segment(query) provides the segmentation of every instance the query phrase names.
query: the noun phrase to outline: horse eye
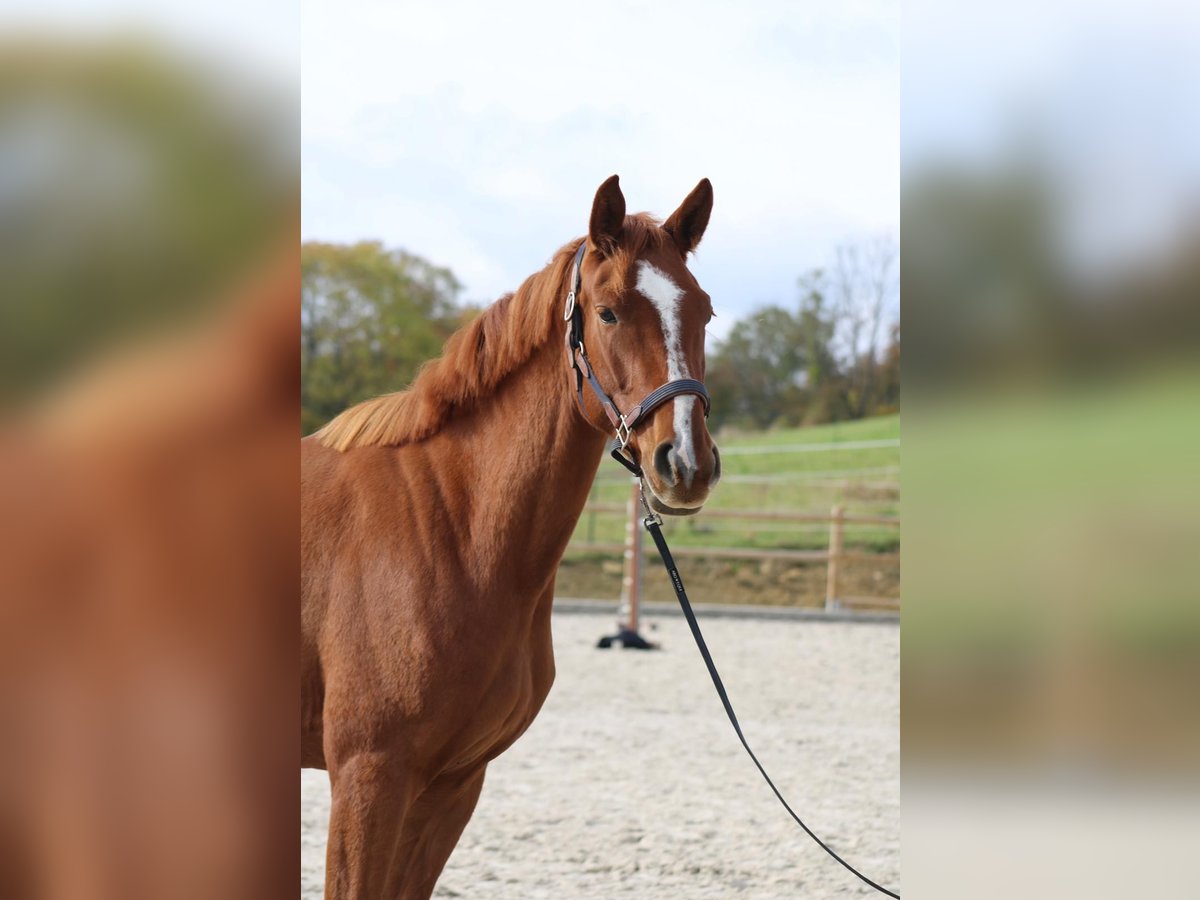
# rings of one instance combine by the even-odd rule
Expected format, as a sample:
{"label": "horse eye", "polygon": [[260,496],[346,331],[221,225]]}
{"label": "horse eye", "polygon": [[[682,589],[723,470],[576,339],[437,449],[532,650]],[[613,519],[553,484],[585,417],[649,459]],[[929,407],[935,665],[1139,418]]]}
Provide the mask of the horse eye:
{"label": "horse eye", "polygon": [[599,308],[599,319],[606,324],[615,324],[617,321],[617,317],[610,309],[604,308]]}

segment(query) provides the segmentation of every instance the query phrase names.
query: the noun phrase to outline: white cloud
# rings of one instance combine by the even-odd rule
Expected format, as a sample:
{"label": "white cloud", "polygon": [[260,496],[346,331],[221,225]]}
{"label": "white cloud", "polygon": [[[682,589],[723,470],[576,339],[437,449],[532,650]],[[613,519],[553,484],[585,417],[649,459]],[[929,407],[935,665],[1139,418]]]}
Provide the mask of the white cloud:
{"label": "white cloud", "polygon": [[800,8],[795,3],[607,3],[601,8],[542,1],[499,4],[333,2],[305,2],[303,28],[304,237],[338,240],[374,236],[450,266],[468,285],[468,296],[484,301],[513,288],[563,242],[585,230],[591,195],[602,179],[618,171],[631,208],[667,215],[701,176],[711,177],[717,194],[713,222],[693,269],[714,297],[724,325],[756,303],[793,300],[796,275],[821,261],[834,243],[856,233],[899,228],[899,86],[898,3],[853,2]]}

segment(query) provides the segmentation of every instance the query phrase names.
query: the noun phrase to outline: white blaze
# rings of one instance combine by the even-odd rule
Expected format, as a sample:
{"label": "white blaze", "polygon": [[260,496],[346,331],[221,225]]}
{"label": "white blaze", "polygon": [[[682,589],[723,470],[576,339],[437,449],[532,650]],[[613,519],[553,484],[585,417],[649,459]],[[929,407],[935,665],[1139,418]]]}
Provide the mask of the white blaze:
{"label": "white blaze", "polygon": [[[647,261],[643,260],[638,262],[637,290],[653,303],[659,314],[664,335],[669,381],[691,377],[687,369],[682,347],[682,337],[680,333],[680,301],[684,292],[670,277]],[[691,425],[692,415],[696,397],[692,395],[673,397],[674,412],[675,450],[691,466],[695,466],[695,455]]]}

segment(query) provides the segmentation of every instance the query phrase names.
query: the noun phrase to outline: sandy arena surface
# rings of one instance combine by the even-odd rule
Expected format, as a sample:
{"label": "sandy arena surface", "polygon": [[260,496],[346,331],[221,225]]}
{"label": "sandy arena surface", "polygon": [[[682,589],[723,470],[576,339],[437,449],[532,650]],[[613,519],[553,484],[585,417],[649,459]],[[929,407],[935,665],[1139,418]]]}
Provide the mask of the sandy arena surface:
{"label": "sandy arena surface", "polygon": [[[657,617],[642,632],[666,647],[654,653],[593,649],[597,637],[612,630],[608,616],[556,613],[554,632],[558,679],[539,717],[512,749],[490,765],[480,803],[438,885],[435,898],[531,898],[822,898],[875,895],[810,841],[780,806],[737,741],[680,615]],[[837,851],[886,887],[899,889],[899,629],[896,625],[705,618],[701,624],[750,744],[800,816]],[[302,897],[321,897],[329,798],[327,774],[306,769],[301,776]]]}

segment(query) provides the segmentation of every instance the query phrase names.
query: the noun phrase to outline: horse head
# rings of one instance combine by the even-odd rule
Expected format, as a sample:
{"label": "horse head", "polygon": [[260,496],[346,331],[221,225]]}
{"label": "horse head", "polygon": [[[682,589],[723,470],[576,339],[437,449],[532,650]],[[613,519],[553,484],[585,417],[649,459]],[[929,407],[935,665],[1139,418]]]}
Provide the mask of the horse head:
{"label": "horse head", "polygon": [[[661,225],[646,215],[626,216],[625,201],[615,174],[598,188],[591,213],[586,255],[581,258],[579,302],[588,353],[596,376],[620,411],[636,409],[656,388],[686,379],[703,380],[705,369],[705,332],[713,313],[710,298],[687,268],[687,257],[697,246],[707,226],[713,202],[712,186],[705,178]],[[720,476],[720,458],[706,424],[706,399],[694,393],[680,393],[650,411],[629,431],[626,450],[642,468],[654,510],[665,514],[688,515],[700,510]]]}

